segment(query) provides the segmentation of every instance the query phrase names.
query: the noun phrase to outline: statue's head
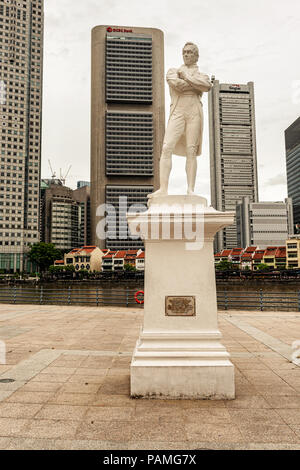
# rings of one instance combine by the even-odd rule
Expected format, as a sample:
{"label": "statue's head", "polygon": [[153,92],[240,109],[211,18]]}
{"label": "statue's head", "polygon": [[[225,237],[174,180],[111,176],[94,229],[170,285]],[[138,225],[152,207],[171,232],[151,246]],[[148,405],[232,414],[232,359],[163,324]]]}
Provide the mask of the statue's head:
{"label": "statue's head", "polygon": [[184,47],[183,50],[183,58],[185,65],[191,65],[196,64],[199,58],[199,51],[197,45],[191,42],[187,42]]}

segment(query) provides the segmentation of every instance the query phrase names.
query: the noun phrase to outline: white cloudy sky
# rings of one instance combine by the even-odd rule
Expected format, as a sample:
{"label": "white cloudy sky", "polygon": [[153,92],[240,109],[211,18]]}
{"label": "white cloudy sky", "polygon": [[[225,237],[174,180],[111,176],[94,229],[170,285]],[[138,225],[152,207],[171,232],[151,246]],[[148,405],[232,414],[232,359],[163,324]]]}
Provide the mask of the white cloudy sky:
{"label": "white cloudy sky", "polygon": [[[300,115],[300,62],[299,58],[300,28],[300,0],[252,0],[248,2],[235,0],[150,0],[45,0],[45,31],[42,172],[43,177],[50,177],[48,158],[57,172],[72,166],[67,182],[70,187],[75,187],[77,180],[90,180],[90,56],[91,28],[98,25],[139,26],[162,28],[165,35],[165,69],[181,65],[181,48],[188,39],[198,44],[200,51],[199,65],[202,71],[214,76],[222,82],[246,83],[251,80],[255,83],[259,192],[260,200],[280,200],[287,196],[286,183],[284,130]],[[196,192],[209,198],[209,164],[208,123],[206,117],[203,153],[199,160]],[[170,187],[172,193],[181,193],[185,191],[184,158],[173,157],[173,170]],[[168,90],[166,86],[166,110],[169,102]],[[203,101],[207,112],[207,98]]]}

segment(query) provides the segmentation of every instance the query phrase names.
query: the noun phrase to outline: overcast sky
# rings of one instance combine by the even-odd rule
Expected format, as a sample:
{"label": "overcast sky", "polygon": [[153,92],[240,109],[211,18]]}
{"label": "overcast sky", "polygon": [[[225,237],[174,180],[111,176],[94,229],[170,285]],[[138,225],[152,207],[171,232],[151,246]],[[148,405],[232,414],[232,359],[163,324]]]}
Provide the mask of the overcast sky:
{"label": "overcast sky", "polygon": [[[213,74],[222,82],[244,83],[254,81],[255,90],[259,191],[260,200],[281,200],[287,196],[285,159],[284,131],[300,114],[300,4],[299,0],[253,0],[249,2],[234,0],[218,0],[213,2],[206,0],[45,0],[44,85],[43,120],[42,177],[50,177],[49,158],[58,175],[62,167],[63,174],[72,165],[66,184],[75,188],[77,180],[90,180],[90,62],[91,28],[98,25],[139,26],[161,28],[165,33],[165,70],[182,64],[181,50],[186,41],[194,41],[200,48],[199,68],[205,73]],[[198,159],[198,172],[196,192],[210,199],[207,100],[207,95],[204,99],[205,121],[203,153]],[[185,159],[174,156],[170,187],[172,193],[184,193],[186,186],[184,167]],[[169,93],[166,85],[166,110],[169,104]]]}

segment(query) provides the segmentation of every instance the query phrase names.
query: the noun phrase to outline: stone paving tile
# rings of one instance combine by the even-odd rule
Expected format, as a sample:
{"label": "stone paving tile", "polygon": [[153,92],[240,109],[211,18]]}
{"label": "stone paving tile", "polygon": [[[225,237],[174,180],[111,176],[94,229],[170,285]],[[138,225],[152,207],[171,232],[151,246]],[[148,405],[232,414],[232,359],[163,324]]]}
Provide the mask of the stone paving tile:
{"label": "stone paving tile", "polygon": [[13,418],[33,418],[39,411],[42,407],[44,405],[40,404],[35,404],[13,403],[0,403],[0,417]]}
{"label": "stone paving tile", "polygon": [[210,443],[217,442],[221,442],[221,441],[225,443],[232,442],[236,443],[245,441],[237,425],[233,424],[218,424],[202,423],[200,427],[198,422],[196,423],[186,423],[185,426],[188,440],[193,441],[205,441]]}
{"label": "stone paving tile", "polygon": [[[0,390],[0,421],[2,418],[2,433],[7,427],[7,434],[0,437],[0,446],[12,449],[97,448],[109,449],[146,448],[226,448],[230,449],[257,448],[299,448],[300,378],[300,368],[281,355],[282,350],[287,350],[300,329],[299,315],[291,320],[291,315],[285,316],[281,313],[257,312],[228,312],[231,316],[243,320],[243,327],[248,333],[227,321],[227,314],[222,313],[220,326],[235,365],[236,399],[228,401],[192,400],[136,400],[129,398],[129,381],[131,354],[137,339],[143,315],[142,311],[113,308],[92,308],[72,307],[72,322],[69,315],[70,307],[63,307],[57,312],[56,306],[14,306],[4,315],[11,315],[9,322],[13,329],[25,329],[22,334],[8,340],[10,362],[17,365],[10,370],[10,365],[0,366],[0,374],[13,373],[18,382],[13,385],[3,385],[13,390]],[[273,351],[263,344],[264,338],[273,338],[280,340],[272,342]],[[257,340],[253,339],[246,324],[254,327]],[[276,346],[284,348],[276,353]],[[19,361],[29,360],[20,366]],[[124,356],[119,355],[120,350],[125,352]],[[14,387],[20,387],[14,392]]]}
{"label": "stone paving tile", "polygon": [[130,357],[124,357],[122,358],[117,358],[113,361],[112,368],[119,369],[125,369],[129,370],[132,358]]}
{"label": "stone paving tile", "polygon": [[184,409],[188,409],[193,408],[200,409],[205,408],[203,409],[210,408],[225,408],[225,404],[228,400],[209,400],[205,399],[207,400],[181,400],[180,402],[180,406]]}
{"label": "stone paving tile", "polygon": [[236,399],[232,400],[225,401],[225,407],[231,409],[229,408],[248,409],[270,409],[271,405],[269,404],[265,398],[259,395],[237,395]]}
{"label": "stone paving tile", "polygon": [[11,436],[18,435],[24,427],[28,424],[29,420],[17,418],[7,418],[1,417],[0,420],[0,437],[6,437]]}
{"label": "stone paving tile", "polygon": [[[163,405],[159,406],[137,406],[134,414],[133,419],[140,421],[143,420],[147,421],[154,420],[158,421],[163,417],[165,421],[170,420],[183,420],[185,417],[185,412],[182,407],[178,406],[172,406]],[[186,409],[187,413],[190,411]]]}
{"label": "stone paving tile", "polygon": [[269,370],[268,366],[260,361],[260,360],[255,359],[251,360],[244,360],[240,358],[232,358],[231,360],[237,368],[244,371],[249,370],[265,370],[265,371]]}
{"label": "stone paving tile", "polygon": [[52,367],[58,367],[67,368],[80,367],[80,366],[85,359],[84,357],[77,356],[77,360],[73,359],[71,359],[69,360],[68,356],[64,356],[63,355],[64,359],[58,358],[60,359],[57,359],[51,363]]}
{"label": "stone paving tile", "polygon": [[108,369],[86,368],[81,368],[81,367],[77,369],[76,370],[74,375],[87,375],[94,376],[92,375],[99,376],[104,376],[108,373],[107,372]]}
{"label": "stone paving tile", "polygon": [[30,383],[37,382],[44,382],[48,383],[50,382],[54,383],[58,383],[62,384],[68,381],[73,374],[64,375],[60,374],[58,375],[44,374],[40,373],[31,379]]}
{"label": "stone paving tile", "polygon": [[91,420],[87,421],[82,421],[77,431],[76,436],[77,439],[105,440],[110,441],[124,442],[128,442],[132,437],[134,426],[131,422],[127,421],[104,421]]}
{"label": "stone paving tile", "polygon": [[0,450],[6,450],[8,448],[10,441],[10,439],[8,438],[4,438],[0,437]]}
{"label": "stone paving tile", "polygon": [[230,413],[227,409],[223,408],[215,408],[203,409],[195,408],[191,408],[183,411],[183,415],[187,423],[196,423],[201,427],[203,423],[208,424],[232,424],[232,418]]}
{"label": "stone paving tile", "polygon": [[72,383],[68,382],[68,383],[62,385],[60,389],[60,393],[77,393],[92,394],[97,393],[100,387],[100,383],[93,383],[83,382],[79,383],[73,382]]}
{"label": "stone paving tile", "polygon": [[60,375],[67,376],[65,375],[70,375],[74,374],[77,368],[74,367],[72,368],[56,367],[50,366],[48,367],[47,367],[41,371],[41,374]]}
{"label": "stone paving tile", "polygon": [[71,383],[80,384],[86,384],[84,383],[92,384],[96,384],[100,385],[104,381],[105,377],[105,375],[83,375],[75,374],[71,376],[66,383],[67,384]]}
{"label": "stone paving tile", "polygon": [[130,393],[130,376],[129,374],[126,376],[114,376],[106,377],[102,385],[101,385],[98,393],[101,394],[106,394],[104,395],[112,394],[123,395],[121,394],[129,395]]}
{"label": "stone paving tile", "polygon": [[118,420],[123,421],[131,421],[135,416],[133,407],[124,406],[106,407],[98,407],[94,406],[89,408],[85,417],[86,420],[93,421],[114,421]]}
{"label": "stone paving tile", "polygon": [[282,418],[286,424],[291,425],[300,425],[300,409],[276,409],[276,411]]}
{"label": "stone paving tile", "polygon": [[284,420],[280,416],[280,415],[273,410],[269,409],[253,409],[249,410],[243,409],[236,409],[232,408],[228,410],[233,423],[239,424],[253,424],[251,423],[260,424],[258,423],[267,424],[281,424],[281,425],[285,424]]}
{"label": "stone paving tile", "polygon": [[77,421],[65,420],[35,419],[29,421],[18,433],[19,436],[24,437],[30,437],[34,438],[38,436],[40,438],[71,438],[75,436],[77,428],[81,424]]}
{"label": "stone paving tile", "polygon": [[260,394],[265,397],[270,396],[296,396],[300,394],[292,387],[287,384],[284,385],[278,385],[274,386],[268,385],[254,385],[255,388],[258,394]]}
{"label": "stone paving tile", "polygon": [[5,400],[7,401],[5,402],[20,403],[36,403],[36,404],[49,402],[48,401],[54,396],[54,392],[29,392],[17,391]]}
{"label": "stone paving tile", "polygon": [[63,385],[63,383],[47,382],[42,382],[32,381],[32,380],[26,384],[19,389],[20,392],[57,392]]}
{"label": "stone paving tile", "polygon": [[298,437],[298,441],[300,442],[300,425],[295,425],[293,424],[290,426],[292,430],[296,433]]}
{"label": "stone paving tile", "polygon": [[296,396],[285,396],[277,395],[273,394],[275,395],[267,395],[264,397],[265,399],[273,409],[300,409],[300,395]]}
{"label": "stone paving tile", "polygon": [[77,393],[66,393],[68,392],[62,393],[58,392],[57,394],[53,395],[47,400],[49,404],[59,404],[80,405],[87,405],[92,404],[95,400],[95,395],[93,394]]}
{"label": "stone paving tile", "polygon": [[74,440],[59,440],[55,442],[55,448],[58,450],[128,450],[130,445],[129,443],[125,442],[121,442],[115,441],[111,442],[103,440],[81,440],[78,439]]}
{"label": "stone paving tile", "polygon": [[78,421],[83,419],[88,410],[88,406],[64,405],[46,404],[41,408],[35,416],[35,419],[65,420]]}
{"label": "stone paving tile", "polygon": [[89,356],[81,363],[80,368],[97,369],[106,369],[112,366],[112,365],[114,358],[110,356],[105,357],[91,357]]}
{"label": "stone paving tile", "polygon": [[11,383],[0,383],[0,392],[7,391],[15,391],[21,387],[24,386],[25,382],[26,381],[15,381]]}
{"label": "stone paving tile", "polygon": [[97,394],[92,404],[94,406],[108,406],[112,407],[117,406],[124,406],[135,407],[136,405],[136,400],[132,399],[127,395],[99,395]]}
{"label": "stone paving tile", "polygon": [[178,441],[182,442],[187,440],[187,436],[185,426],[183,422],[179,420],[174,422],[174,426],[170,426],[170,421],[164,421],[166,422],[161,421],[158,423],[154,420],[150,420],[146,421],[141,419],[138,424],[138,426],[134,424],[132,432],[131,440],[135,441],[144,440],[146,435],[149,441],[160,441],[171,442]]}
{"label": "stone paving tile", "polygon": [[265,424],[261,423],[259,424],[252,423],[248,424],[239,424],[239,428],[246,442],[257,442],[261,443],[265,442],[280,443],[300,443],[300,438],[290,427],[286,425],[270,424]]}
{"label": "stone paving tile", "polygon": [[7,445],[6,450],[56,450],[58,446],[57,445],[57,439],[41,439],[19,438],[12,438],[7,440]]}
{"label": "stone paving tile", "polygon": [[0,375],[5,372],[9,370],[11,367],[10,365],[0,365]]}

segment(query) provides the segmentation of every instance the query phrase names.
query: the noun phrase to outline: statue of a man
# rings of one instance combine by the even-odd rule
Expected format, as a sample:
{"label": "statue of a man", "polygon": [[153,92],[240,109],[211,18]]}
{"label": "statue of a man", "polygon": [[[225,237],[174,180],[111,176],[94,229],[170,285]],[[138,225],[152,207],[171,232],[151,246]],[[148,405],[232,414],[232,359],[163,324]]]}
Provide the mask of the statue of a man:
{"label": "statue of a man", "polygon": [[150,198],[160,195],[164,195],[168,194],[168,190],[169,178],[172,166],[172,156],[173,152],[177,155],[186,156],[187,194],[194,195],[195,182],[197,170],[197,156],[201,155],[202,147],[203,121],[203,114],[201,98],[204,92],[208,92],[212,88],[212,84],[208,76],[200,72],[197,64],[199,56],[198,46],[188,41],[183,48],[183,56],[184,64],[178,69],[173,68],[168,71],[166,78],[170,88],[171,102],[170,115],[164,139],[162,153],[160,161],[160,189],[148,196]]}

